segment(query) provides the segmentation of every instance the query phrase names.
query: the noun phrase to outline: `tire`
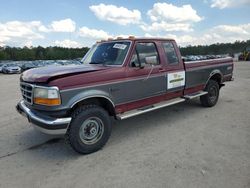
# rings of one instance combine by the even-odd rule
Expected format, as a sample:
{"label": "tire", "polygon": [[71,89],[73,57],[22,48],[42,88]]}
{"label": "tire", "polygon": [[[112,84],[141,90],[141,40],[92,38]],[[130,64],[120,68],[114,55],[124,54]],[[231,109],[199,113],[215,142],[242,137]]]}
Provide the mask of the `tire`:
{"label": "tire", "polygon": [[213,107],[217,103],[219,96],[219,92],[220,90],[218,82],[217,82],[214,80],[209,80],[209,81],[206,86],[205,91],[206,91],[209,93],[200,97],[200,101],[202,105],[202,106],[207,107]]}
{"label": "tire", "polygon": [[107,111],[100,107],[96,105],[85,105],[80,107],[73,112],[72,116],[72,120],[68,130],[67,137],[69,143],[73,149],[77,152],[81,154],[87,154],[95,152],[102,148],[106,143],[110,137],[112,128],[111,121],[110,117]]}

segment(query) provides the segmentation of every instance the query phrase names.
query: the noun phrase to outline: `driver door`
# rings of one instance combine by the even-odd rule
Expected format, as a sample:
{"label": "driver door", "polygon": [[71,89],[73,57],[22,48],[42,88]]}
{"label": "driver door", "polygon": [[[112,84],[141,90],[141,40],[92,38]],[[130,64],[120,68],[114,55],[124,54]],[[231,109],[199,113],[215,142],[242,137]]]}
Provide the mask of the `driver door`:
{"label": "driver door", "polygon": [[[137,42],[134,48],[132,57],[128,66],[127,72],[127,76],[128,80],[126,83],[126,95],[127,101],[132,102],[160,95],[166,93],[166,82],[165,67],[161,64],[157,48],[157,45],[153,42]],[[149,64],[148,60],[152,63]]]}

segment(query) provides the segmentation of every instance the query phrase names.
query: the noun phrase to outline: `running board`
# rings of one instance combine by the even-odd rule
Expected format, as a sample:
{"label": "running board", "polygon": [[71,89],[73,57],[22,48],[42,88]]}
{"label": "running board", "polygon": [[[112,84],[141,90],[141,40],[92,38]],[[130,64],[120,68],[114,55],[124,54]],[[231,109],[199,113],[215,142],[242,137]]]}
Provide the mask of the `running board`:
{"label": "running board", "polygon": [[186,95],[183,96],[184,99],[186,99],[190,100],[195,98],[198,97],[205,95],[209,92],[205,91],[199,91],[199,92]]}
{"label": "running board", "polygon": [[174,99],[158,103],[155,104],[151,106],[148,107],[150,108],[144,108],[132,110],[121,114],[117,114],[117,118],[120,120],[126,119],[131,117],[146,113],[147,112],[148,112],[165,107],[169,106],[182,102],[186,101],[185,100],[184,98],[178,98]]}

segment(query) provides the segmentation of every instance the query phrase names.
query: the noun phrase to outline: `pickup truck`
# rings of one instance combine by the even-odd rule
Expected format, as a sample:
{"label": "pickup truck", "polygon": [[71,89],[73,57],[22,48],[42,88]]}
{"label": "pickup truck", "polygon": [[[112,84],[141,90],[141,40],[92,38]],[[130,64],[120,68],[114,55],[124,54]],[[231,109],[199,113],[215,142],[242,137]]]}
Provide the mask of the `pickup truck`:
{"label": "pickup truck", "polygon": [[122,120],[138,115],[198,97],[200,97],[201,104],[206,107],[212,107],[217,103],[221,87],[224,86],[224,82],[233,80],[233,62],[232,58],[225,58],[199,61],[185,62],[182,60],[180,52],[175,41],[171,39],[151,38],[138,38],[131,37],[125,38],[110,39],[106,41],[97,42],[88,52],[82,60],[83,65],[71,66],[62,66],[38,68],[28,70],[22,73],[20,77],[20,87],[22,96],[22,100],[17,104],[16,108],[18,112],[26,117],[33,126],[44,133],[56,135],[64,135],[74,150],[82,154],[86,154],[94,152],[103,147],[110,137],[113,119]]}

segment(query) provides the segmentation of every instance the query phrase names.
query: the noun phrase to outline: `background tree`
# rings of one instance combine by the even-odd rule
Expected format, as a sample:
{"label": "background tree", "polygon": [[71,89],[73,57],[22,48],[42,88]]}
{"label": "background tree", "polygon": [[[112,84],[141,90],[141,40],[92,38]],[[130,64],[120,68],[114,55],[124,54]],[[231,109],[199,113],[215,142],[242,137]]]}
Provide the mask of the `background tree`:
{"label": "background tree", "polygon": [[[52,47],[47,47],[45,48],[40,46],[28,48],[28,47],[19,48],[17,47],[11,47],[7,46],[5,47],[0,47],[0,60],[56,60],[58,59],[63,60],[81,58],[86,54],[89,49],[88,47],[78,48],[74,48]],[[210,45],[200,45],[194,46],[180,47],[181,54],[184,56],[189,55],[209,55],[228,54],[232,54],[242,52],[246,47],[250,47],[250,40],[245,41],[237,41],[233,43],[218,43]]]}
{"label": "background tree", "polygon": [[213,55],[226,54],[230,54],[239,53],[243,51],[246,47],[250,46],[250,40],[246,40],[248,41],[237,41],[233,43],[218,43],[210,45],[206,45],[202,46],[200,45],[194,46],[180,47],[181,53],[183,56],[190,55]]}

